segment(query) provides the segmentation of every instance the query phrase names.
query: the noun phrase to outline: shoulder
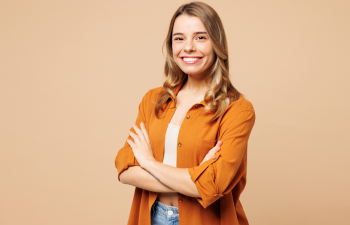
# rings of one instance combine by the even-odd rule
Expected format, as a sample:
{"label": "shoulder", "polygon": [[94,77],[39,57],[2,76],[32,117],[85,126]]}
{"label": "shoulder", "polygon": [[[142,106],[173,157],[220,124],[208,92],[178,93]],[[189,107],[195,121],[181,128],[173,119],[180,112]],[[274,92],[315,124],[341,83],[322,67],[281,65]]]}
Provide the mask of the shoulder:
{"label": "shoulder", "polygon": [[227,107],[226,111],[230,111],[230,113],[237,113],[247,111],[255,112],[254,108],[252,103],[248,100],[241,94],[238,99],[234,102],[233,102]]}
{"label": "shoulder", "polygon": [[230,120],[235,118],[236,116],[251,117],[255,117],[255,110],[252,103],[248,100],[242,95],[240,95],[240,97],[234,102],[233,102],[227,107],[222,115],[222,122],[226,120]]}
{"label": "shoulder", "polygon": [[248,100],[242,95],[240,95],[240,96],[236,101],[231,103],[225,110],[225,112],[220,116],[222,116],[220,120],[220,129],[227,130],[235,129],[234,128],[244,124],[244,127],[249,130],[250,128],[251,130],[254,125],[255,121],[255,111],[252,103]]}
{"label": "shoulder", "polygon": [[146,105],[148,105],[152,103],[155,104],[157,101],[160,94],[164,91],[165,91],[164,87],[155,87],[157,88],[153,88],[149,90],[149,91],[145,93],[142,99],[142,103]]}
{"label": "shoulder", "polygon": [[153,99],[153,98],[158,97],[158,95],[165,91],[164,87],[160,86],[162,87],[157,87],[149,90],[147,93],[149,96],[149,97]]}

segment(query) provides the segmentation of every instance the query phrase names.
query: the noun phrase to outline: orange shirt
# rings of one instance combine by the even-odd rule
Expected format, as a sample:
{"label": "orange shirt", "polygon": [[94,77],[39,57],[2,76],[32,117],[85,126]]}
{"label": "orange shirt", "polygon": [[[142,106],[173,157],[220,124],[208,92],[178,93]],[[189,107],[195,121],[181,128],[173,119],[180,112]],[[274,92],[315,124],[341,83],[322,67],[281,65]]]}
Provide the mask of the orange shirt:
{"label": "orange shirt", "polygon": [[[177,155],[177,168],[187,168],[190,175],[197,188],[201,198],[189,197],[178,192],[179,224],[184,225],[246,225],[248,222],[239,198],[246,184],[247,164],[247,145],[250,134],[255,122],[255,112],[251,103],[240,95],[237,101],[230,104],[214,124],[205,126],[205,122],[210,120],[214,113],[203,113],[203,107],[207,105],[203,100],[189,109],[181,125],[178,136]],[[141,121],[145,124],[149,137],[155,159],[159,162],[163,162],[165,136],[167,127],[176,109],[175,103],[172,95],[164,106],[165,110],[162,116],[158,119],[154,112],[155,105],[159,93],[164,91],[164,87],[157,87],[147,92],[143,97],[139,107],[139,112],[135,123],[139,128]],[[151,208],[157,197],[158,193],[136,187],[129,217],[128,225],[151,225]],[[119,150],[115,159],[115,165],[118,171],[118,180],[120,174],[130,166],[139,166],[128,143],[125,142],[124,147]],[[199,165],[209,150],[214,147],[218,140],[222,140],[223,144],[220,151],[216,153],[214,157]],[[184,82],[183,81],[174,92],[176,96]],[[135,129],[129,129],[136,134]]]}

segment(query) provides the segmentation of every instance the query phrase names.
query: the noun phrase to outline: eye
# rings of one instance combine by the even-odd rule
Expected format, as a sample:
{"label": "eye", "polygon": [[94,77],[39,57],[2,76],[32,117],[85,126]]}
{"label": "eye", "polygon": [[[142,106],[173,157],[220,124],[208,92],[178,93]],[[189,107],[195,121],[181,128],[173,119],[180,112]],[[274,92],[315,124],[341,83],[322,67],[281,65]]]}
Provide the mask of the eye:
{"label": "eye", "polygon": [[201,40],[205,40],[207,38],[203,36],[199,36],[198,39]]}
{"label": "eye", "polygon": [[178,37],[173,40],[184,40],[182,38]]}

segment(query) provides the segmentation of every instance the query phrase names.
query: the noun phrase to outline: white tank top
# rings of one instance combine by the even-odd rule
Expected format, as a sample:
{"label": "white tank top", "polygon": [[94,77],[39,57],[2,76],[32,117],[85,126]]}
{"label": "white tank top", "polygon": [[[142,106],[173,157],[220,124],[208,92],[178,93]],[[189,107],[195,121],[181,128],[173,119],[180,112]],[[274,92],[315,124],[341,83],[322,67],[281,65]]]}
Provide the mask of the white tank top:
{"label": "white tank top", "polygon": [[166,133],[164,150],[164,154],[163,163],[171,166],[176,167],[177,163],[177,142],[180,126],[174,125],[169,123],[168,126]]}

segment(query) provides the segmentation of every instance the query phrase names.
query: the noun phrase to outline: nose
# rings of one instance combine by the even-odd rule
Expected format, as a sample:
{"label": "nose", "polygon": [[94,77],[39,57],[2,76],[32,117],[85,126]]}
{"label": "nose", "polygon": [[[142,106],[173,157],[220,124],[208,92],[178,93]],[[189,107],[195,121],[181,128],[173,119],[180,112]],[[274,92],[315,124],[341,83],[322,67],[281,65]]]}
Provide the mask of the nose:
{"label": "nose", "polygon": [[186,41],[186,43],[184,49],[185,52],[192,52],[196,50],[195,47],[195,45],[192,40],[190,40]]}

